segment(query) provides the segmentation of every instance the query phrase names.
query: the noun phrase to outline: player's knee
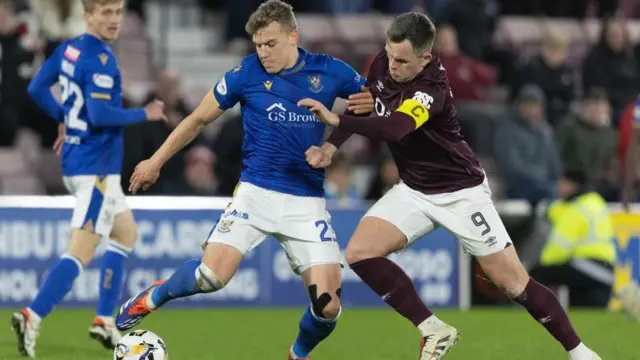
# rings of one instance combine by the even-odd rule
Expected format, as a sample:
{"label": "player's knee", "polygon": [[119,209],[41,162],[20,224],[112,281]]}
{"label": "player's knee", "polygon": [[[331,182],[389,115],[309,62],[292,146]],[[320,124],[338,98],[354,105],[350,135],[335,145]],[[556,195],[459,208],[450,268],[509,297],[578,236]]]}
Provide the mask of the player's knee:
{"label": "player's knee", "polygon": [[112,237],[112,241],[113,241],[122,246],[126,248],[133,248],[138,236],[137,231],[135,229],[128,231],[124,232]]}
{"label": "player's knee", "polygon": [[334,320],[338,318],[341,312],[341,305],[340,300],[341,288],[338,288],[334,293],[326,292],[319,294],[316,285],[309,286],[309,291],[313,313],[318,317],[330,320]]}
{"label": "player's knee", "polygon": [[209,293],[217,291],[225,287],[227,285],[215,274],[216,273],[203,263],[202,263],[197,267],[195,272],[197,284],[200,289],[205,293]]}
{"label": "player's knee", "polygon": [[66,253],[81,261],[85,265],[89,264],[93,260],[97,248],[100,243],[100,237],[94,233],[81,229],[73,229],[70,243]]}
{"label": "player's knee", "polygon": [[361,245],[361,242],[351,240],[349,243],[345,251],[345,257],[349,265],[369,258],[376,257],[374,250],[367,247],[368,246]]}
{"label": "player's knee", "polygon": [[497,272],[493,272],[493,274],[489,275],[490,279],[496,287],[502,291],[505,295],[511,299],[515,299],[523,293],[529,280],[529,277],[526,270],[518,271],[518,269],[506,269],[505,267],[504,271]]}

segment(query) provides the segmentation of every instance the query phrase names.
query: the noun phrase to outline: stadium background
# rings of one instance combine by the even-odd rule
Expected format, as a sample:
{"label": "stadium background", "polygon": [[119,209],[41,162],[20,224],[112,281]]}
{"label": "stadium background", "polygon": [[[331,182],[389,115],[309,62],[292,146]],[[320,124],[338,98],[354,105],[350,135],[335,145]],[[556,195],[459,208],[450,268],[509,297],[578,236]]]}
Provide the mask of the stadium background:
{"label": "stadium background", "polygon": [[[550,194],[562,179],[562,171],[553,170],[552,160],[544,159],[531,166],[531,182],[524,185],[511,183],[500,155],[517,149],[504,149],[494,136],[504,123],[519,118],[518,101],[524,96],[540,102],[547,136],[558,142],[570,121],[580,118],[584,95],[596,88],[607,93],[612,113],[595,128],[602,143],[577,142],[571,147],[533,155],[538,158],[559,158],[565,170],[580,153],[602,145],[607,161],[583,165],[579,170],[595,174],[593,185],[610,201],[616,226],[619,260],[617,287],[640,277],[640,206],[625,214],[619,204],[624,159],[633,121],[634,103],[640,91],[640,1],[636,0],[519,0],[356,0],[290,1],[297,12],[302,46],[314,51],[325,52],[344,60],[366,75],[367,64],[384,43],[385,31],[396,13],[412,10],[426,11],[447,36],[440,37],[434,51],[441,56],[449,74],[463,132],[486,169],[498,208],[524,260],[534,261],[535,252],[528,253],[527,243],[541,234],[540,187]],[[46,270],[66,247],[72,199],[65,196],[58,160],[50,148],[56,136],[56,124],[37,109],[25,93],[29,79],[61,40],[82,32],[82,13],[76,0],[0,0],[0,309],[13,310],[32,300]],[[131,0],[119,40],[114,44],[123,74],[125,106],[137,106],[156,96],[168,104],[168,124],[137,124],[126,129],[123,183],[137,162],[150,156],[170,132],[218,79],[252,49],[243,25],[260,0],[173,0]],[[178,263],[200,255],[200,244],[226,204],[240,173],[242,130],[237,106],[207,128],[204,134],[167,164],[160,180],[148,193],[130,198],[140,226],[141,239],[130,262],[123,298],[172,272]],[[436,307],[463,308],[473,305],[508,305],[508,301],[476,279],[474,262],[461,254],[452,236],[439,230],[396,258],[410,274],[425,302]],[[338,239],[343,246],[366,208],[398,180],[397,171],[384,146],[354,135],[328,171],[326,187]],[[220,293],[177,302],[173,307],[278,307],[305,306],[306,298],[274,239],[250,255],[228,288]],[[88,308],[97,301],[97,260],[80,278],[62,306]],[[345,305],[351,308],[384,306],[380,300],[345,268]],[[560,55],[559,66],[546,65],[543,48]],[[602,37],[603,28],[623,29],[618,39]],[[520,90],[534,84],[545,95],[538,100],[537,91],[523,95]],[[619,355],[617,359],[636,359],[639,355]],[[608,321],[599,316],[592,325]],[[0,341],[0,360],[6,349]],[[339,100],[334,109],[345,108]]]}

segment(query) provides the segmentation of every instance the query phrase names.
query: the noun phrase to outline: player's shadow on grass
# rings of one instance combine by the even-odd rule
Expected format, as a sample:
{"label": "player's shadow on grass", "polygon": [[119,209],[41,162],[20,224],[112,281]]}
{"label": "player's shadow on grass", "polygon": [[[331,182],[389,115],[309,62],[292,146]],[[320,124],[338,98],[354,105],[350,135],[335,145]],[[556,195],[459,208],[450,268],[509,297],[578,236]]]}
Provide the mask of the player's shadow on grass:
{"label": "player's shadow on grass", "polygon": [[[98,347],[84,348],[80,346],[71,346],[55,344],[48,344],[38,344],[37,351],[37,359],[42,360],[82,360],[103,358],[107,358],[114,355],[107,350]],[[15,341],[7,341],[3,339],[0,343],[0,360],[23,360],[26,359],[18,354]]]}

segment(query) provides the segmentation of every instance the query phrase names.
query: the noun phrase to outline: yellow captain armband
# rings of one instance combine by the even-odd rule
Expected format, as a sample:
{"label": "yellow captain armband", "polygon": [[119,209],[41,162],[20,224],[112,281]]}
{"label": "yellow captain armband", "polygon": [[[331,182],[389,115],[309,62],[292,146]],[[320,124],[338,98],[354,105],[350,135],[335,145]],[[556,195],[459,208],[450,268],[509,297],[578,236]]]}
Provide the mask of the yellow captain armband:
{"label": "yellow captain armband", "polygon": [[429,118],[429,112],[425,105],[418,100],[412,99],[406,99],[397,109],[396,111],[408,115],[413,118],[416,124],[416,129],[423,125]]}
{"label": "yellow captain armband", "polygon": [[91,93],[91,98],[96,99],[111,100],[111,96],[110,94],[102,93]]}

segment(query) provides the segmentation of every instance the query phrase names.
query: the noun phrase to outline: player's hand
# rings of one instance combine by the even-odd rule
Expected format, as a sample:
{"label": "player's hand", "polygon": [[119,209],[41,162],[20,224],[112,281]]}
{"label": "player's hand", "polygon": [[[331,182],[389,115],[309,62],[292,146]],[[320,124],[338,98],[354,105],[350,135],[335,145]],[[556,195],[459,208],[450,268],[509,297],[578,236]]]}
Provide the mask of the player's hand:
{"label": "player's hand", "polygon": [[348,107],[347,109],[352,112],[356,114],[371,114],[374,110],[374,100],[372,95],[368,88],[362,85],[360,93],[350,95],[346,103]]}
{"label": "player's hand", "polygon": [[57,156],[60,156],[62,148],[64,142],[65,132],[65,128],[64,124],[60,124],[58,127],[58,135],[52,147]]}
{"label": "player's hand", "polygon": [[326,151],[322,148],[317,146],[311,146],[305,153],[306,160],[309,165],[314,168],[323,168],[328,167],[331,163],[332,156]]}
{"label": "player's hand", "polygon": [[146,114],[147,121],[167,121],[167,117],[164,113],[165,106],[163,102],[159,100],[155,100],[144,106],[144,110]]}
{"label": "player's hand", "polygon": [[309,111],[313,112],[316,117],[328,125],[334,126],[338,126],[339,122],[339,118],[337,114],[330,112],[321,102],[308,98],[306,98],[299,101],[297,105],[301,107],[306,107]]}
{"label": "player's hand", "polygon": [[160,167],[155,164],[155,163],[148,159],[141,162],[137,165],[130,179],[130,183],[129,190],[131,193],[136,194],[138,190],[142,188],[143,192],[147,190],[156,182],[159,177],[160,173]]}

